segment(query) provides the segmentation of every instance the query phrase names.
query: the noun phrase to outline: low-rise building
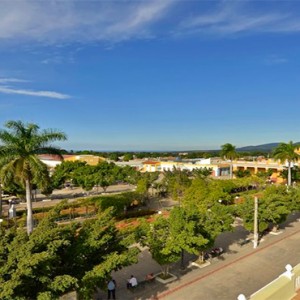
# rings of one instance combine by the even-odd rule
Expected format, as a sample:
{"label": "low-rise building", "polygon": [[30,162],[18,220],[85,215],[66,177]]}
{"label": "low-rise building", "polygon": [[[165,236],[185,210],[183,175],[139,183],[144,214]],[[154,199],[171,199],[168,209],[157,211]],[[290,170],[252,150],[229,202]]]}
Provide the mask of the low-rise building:
{"label": "low-rise building", "polygon": [[95,166],[96,165],[100,162],[105,161],[105,158],[99,156],[91,155],[70,155],[72,156],[64,157],[65,162],[66,161],[78,161],[85,162],[89,165]]}

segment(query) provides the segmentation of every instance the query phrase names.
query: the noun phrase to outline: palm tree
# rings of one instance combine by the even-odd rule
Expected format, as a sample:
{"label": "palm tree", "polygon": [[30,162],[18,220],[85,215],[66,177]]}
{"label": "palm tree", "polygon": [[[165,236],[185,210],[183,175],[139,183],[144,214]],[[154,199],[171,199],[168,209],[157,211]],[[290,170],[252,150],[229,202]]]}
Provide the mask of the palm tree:
{"label": "palm tree", "polygon": [[2,189],[1,178],[0,181],[0,220],[2,217]]}
{"label": "palm tree", "polygon": [[289,143],[281,143],[274,149],[273,153],[273,157],[279,160],[283,165],[286,161],[287,162],[288,172],[288,186],[292,185],[291,184],[291,174],[292,164],[293,162],[297,162],[299,158],[299,155],[294,151],[296,150],[298,146],[292,143],[294,142],[290,141]]}
{"label": "palm tree", "polygon": [[2,143],[0,150],[0,166],[2,166],[0,176],[4,185],[6,181],[13,180],[21,184],[26,189],[27,217],[27,232],[29,236],[33,229],[32,200],[31,202],[32,187],[32,183],[36,183],[41,189],[49,183],[49,174],[46,165],[38,158],[37,154],[44,153],[58,155],[61,157],[60,150],[50,144],[52,142],[56,140],[66,140],[66,136],[64,133],[50,129],[41,131],[39,130],[39,126],[31,123],[25,124],[21,121],[9,121],[4,125],[8,130],[0,130],[0,140]]}
{"label": "palm tree", "polygon": [[238,153],[236,151],[236,147],[229,143],[227,143],[221,146],[221,151],[220,153],[223,158],[230,161],[230,178],[234,177],[233,176],[233,169],[232,160],[238,157]]}

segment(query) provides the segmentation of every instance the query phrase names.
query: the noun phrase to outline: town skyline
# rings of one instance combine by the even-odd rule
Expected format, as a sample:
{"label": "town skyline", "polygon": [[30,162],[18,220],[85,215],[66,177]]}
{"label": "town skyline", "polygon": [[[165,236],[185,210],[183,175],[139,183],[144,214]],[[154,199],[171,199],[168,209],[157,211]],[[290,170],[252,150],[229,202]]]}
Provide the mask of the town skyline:
{"label": "town skyline", "polygon": [[20,120],[24,122],[37,124],[42,128],[52,128],[64,131],[69,139],[59,145],[62,149],[109,151],[183,151],[220,149],[221,144],[230,143],[238,147],[276,142],[300,141],[299,131],[300,87],[299,81],[300,21],[300,3],[293,1],[155,1],[46,1],[36,1],[26,0],[15,5],[14,1],[2,1],[0,15],[0,128],[9,120]]}

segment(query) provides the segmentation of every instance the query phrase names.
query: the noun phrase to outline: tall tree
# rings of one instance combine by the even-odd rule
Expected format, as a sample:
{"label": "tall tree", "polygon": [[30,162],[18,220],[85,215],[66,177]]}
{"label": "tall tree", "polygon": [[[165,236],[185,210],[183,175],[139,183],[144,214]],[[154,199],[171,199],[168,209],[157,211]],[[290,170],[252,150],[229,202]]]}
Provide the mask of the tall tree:
{"label": "tall tree", "polygon": [[86,300],[92,299],[96,287],[106,288],[106,281],[112,272],[137,262],[138,249],[130,246],[134,241],[132,232],[117,231],[112,208],[99,213],[96,218],[79,223],[74,222],[63,226],[57,224],[55,220],[60,214],[63,202],[48,214],[38,225],[29,237],[23,229],[10,229],[0,235],[0,299],[4,300],[17,299],[57,299],[67,292],[76,290],[79,294],[79,299]]}
{"label": "tall tree", "polygon": [[41,162],[37,155],[41,153],[53,154],[61,156],[59,149],[51,145],[50,143],[57,140],[66,140],[66,136],[64,133],[50,129],[41,131],[38,125],[31,123],[26,124],[21,121],[9,121],[4,125],[8,130],[0,130],[0,140],[3,145],[0,149],[0,165],[2,165],[1,176],[4,186],[5,184],[5,180],[13,174],[13,179],[23,185],[26,190],[27,214],[27,231],[28,235],[32,232],[33,228],[32,201],[31,202],[32,186],[33,182],[37,184],[39,188],[43,189],[49,182],[49,173],[45,164]]}
{"label": "tall tree", "polygon": [[292,164],[293,162],[297,162],[299,158],[299,156],[295,151],[298,146],[292,143],[294,142],[290,141],[289,143],[281,143],[274,149],[273,153],[273,157],[283,163],[287,162],[288,174],[288,181],[287,183],[289,187],[291,184],[291,174]]}
{"label": "tall tree", "polygon": [[232,160],[238,157],[238,152],[237,154],[236,148],[235,146],[229,143],[227,143],[221,146],[221,153],[220,153],[223,158],[230,161],[230,178],[232,178],[233,173],[233,169]]}
{"label": "tall tree", "polygon": [[175,262],[180,259],[181,252],[181,248],[177,249],[173,247],[171,247],[167,241],[171,238],[170,221],[166,218],[160,215],[155,221],[150,224],[144,221],[137,231],[141,244],[148,246],[153,259],[161,266],[163,275],[168,276],[170,264]]}

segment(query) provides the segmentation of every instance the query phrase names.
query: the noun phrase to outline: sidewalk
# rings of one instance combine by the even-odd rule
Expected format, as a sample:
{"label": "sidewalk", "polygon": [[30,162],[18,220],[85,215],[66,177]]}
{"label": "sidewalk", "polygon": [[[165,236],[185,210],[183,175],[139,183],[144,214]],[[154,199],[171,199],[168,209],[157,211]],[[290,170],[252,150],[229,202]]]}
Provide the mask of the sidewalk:
{"label": "sidewalk", "polygon": [[[212,259],[211,264],[207,270],[195,268],[196,267],[189,266],[190,262],[196,259],[196,256],[185,254],[185,262],[186,268],[184,271],[180,270],[180,262],[171,265],[170,272],[178,277],[178,279],[175,283],[166,285],[156,282],[150,284],[146,284],[144,288],[139,288],[133,293],[126,288],[127,278],[128,280],[132,274],[140,281],[144,281],[146,275],[150,273],[156,274],[161,272],[161,267],[152,258],[147,248],[142,248],[139,257],[138,263],[124,268],[112,274],[117,283],[117,299],[124,300],[136,300],[157,299],[158,295],[166,292],[169,288],[190,280],[193,276],[202,274],[219,266],[219,263],[226,260],[226,258],[239,252],[239,250],[243,250],[241,247],[235,244],[239,240],[246,237],[248,233],[243,227],[237,226],[234,232],[224,232],[217,240],[215,244],[217,246],[222,246],[225,252],[221,257]],[[94,299],[101,300],[107,299],[106,291],[99,291]],[[233,246],[228,244],[233,243]]]}
{"label": "sidewalk", "polygon": [[[265,237],[265,241],[261,243],[257,249],[253,249],[252,243],[242,246],[238,246],[236,242],[241,238],[247,237],[248,235],[244,228],[238,225],[233,233],[225,232],[218,238],[215,245],[223,248],[226,252],[219,259],[215,258],[211,261],[211,265],[205,268],[201,269],[194,267],[187,267],[185,271],[180,271],[179,263],[175,264],[171,267],[170,272],[178,276],[177,281],[165,285],[157,282],[147,285],[142,289],[138,289],[133,293],[126,289],[126,281],[131,274],[136,276],[139,281],[144,280],[146,274],[160,272],[160,266],[152,259],[150,254],[145,248],[140,254],[138,263],[125,268],[111,275],[116,279],[118,285],[116,294],[118,300],[137,300],[168,299],[166,300],[199,299],[213,300],[220,299],[224,300],[237,299],[238,294],[242,293],[248,296],[271,281],[284,271],[285,264],[289,263],[293,265],[299,262],[299,251],[300,223],[296,221],[296,217],[292,216],[290,222],[287,222],[282,234],[277,236],[269,235]],[[101,300],[107,299],[106,291],[100,291],[94,299]],[[188,266],[188,261],[196,258],[186,254],[185,262]]]}

